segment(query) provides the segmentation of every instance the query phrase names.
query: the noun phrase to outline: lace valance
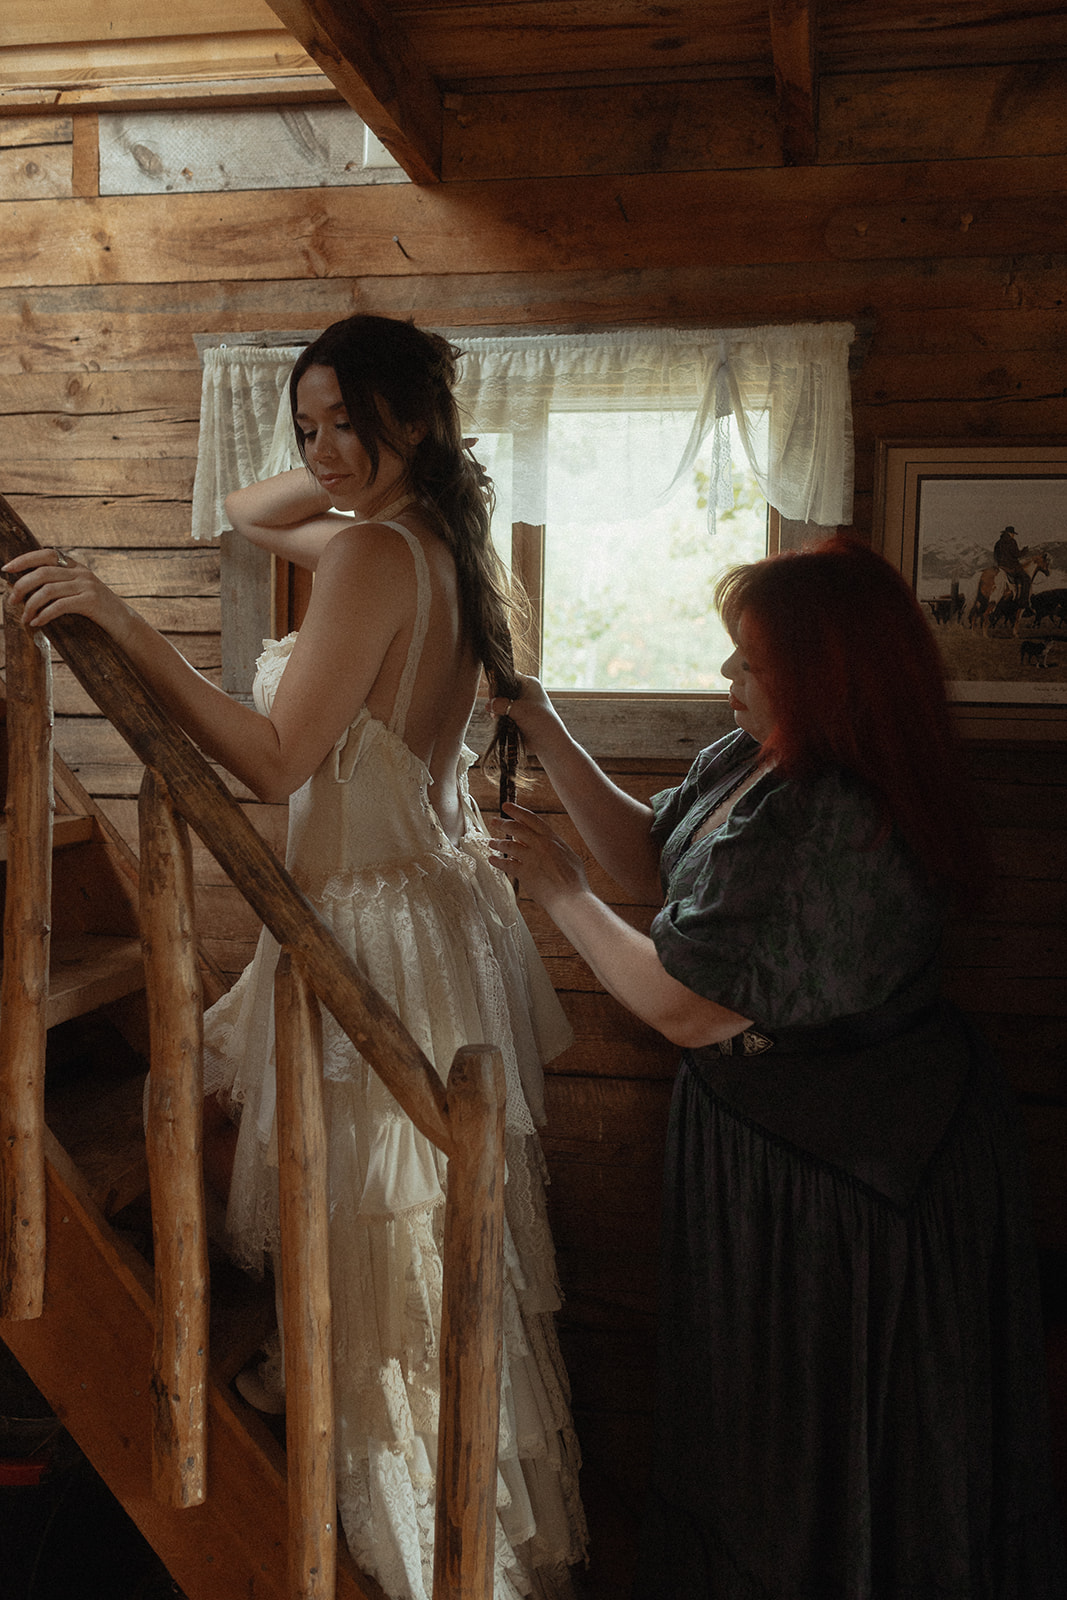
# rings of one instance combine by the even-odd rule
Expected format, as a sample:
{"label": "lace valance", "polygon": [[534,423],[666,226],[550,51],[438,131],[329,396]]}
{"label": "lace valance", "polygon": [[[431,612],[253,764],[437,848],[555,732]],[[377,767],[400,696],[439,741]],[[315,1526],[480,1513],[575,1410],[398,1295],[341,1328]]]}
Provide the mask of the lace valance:
{"label": "lace valance", "polygon": [[[590,412],[590,425],[610,429],[615,456],[610,485],[600,475],[567,503],[567,521],[603,522],[616,509],[632,518],[662,504],[674,484],[701,459],[710,477],[708,520],[731,505],[730,417],[735,418],[742,445],[765,499],[789,520],[832,527],[852,522],[853,446],[848,360],[853,325],[836,323],[742,328],[644,329],[582,334],[526,333],[488,337],[449,332],[464,354],[457,391],[465,429],[471,435],[509,435],[512,442],[511,516],[536,526],[549,519],[548,458],[553,413]],[[193,535],[198,538],[216,536],[226,525],[222,500],[231,489],[298,463],[286,392],[286,378],[300,347],[263,348],[238,345],[205,351],[200,446],[193,500]]]}

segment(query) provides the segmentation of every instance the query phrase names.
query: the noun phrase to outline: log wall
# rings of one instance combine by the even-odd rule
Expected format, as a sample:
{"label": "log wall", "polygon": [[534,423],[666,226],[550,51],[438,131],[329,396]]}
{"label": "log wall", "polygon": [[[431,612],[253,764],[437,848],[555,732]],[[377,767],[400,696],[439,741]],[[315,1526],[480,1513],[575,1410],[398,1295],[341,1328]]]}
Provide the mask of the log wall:
{"label": "log wall", "polygon": [[[873,323],[873,336],[855,381],[856,529],[871,530],[877,440],[1067,438],[1065,159],[1051,134],[983,132],[978,146],[932,161],[933,130],[906,144],[907,117],[889,118],[878,162],[851,164],[844,91],[832,99],[822,165],[786,171],[755,121],[735,133],[733,170],[705,170],[684,150],[655,172],[650,145],[608,152],[593,138],[583,161],[554,155],[538,182],[519,182],[472,115],[452,133],[450,161],[477,176],[430,191],[407,186],[100,197],[97,115],[0,117],[0,488],[38,536],[89,558],[210,676],[220,673],[218,550],[189,542],[200,380],[194,334],[317,327],[359,308],[451,327],[848,319]],[[647,1424],[660,1149],[675,1052],[613,1005],[550,926],[531,909],[536,935],[576,1028],[576,1044],[550,1071],[548,1146],[553,1214],[568,1302],[565,1329],[592,1495],[636,1511]],[[972,763],[988,837],[989,911],[953,931],[949,979],[956,997],[981,1014],[1023,1098],[1035,1166],[1039,1238],[1046,1247],[1067,1251],[1067,1071],[1063,1053],[1067,999],[1067,752],[1061,744],[974,745]],[[139,772],[129,753],[58,664],[56,747],[122,832],[133,839]],[[256,928],[205,852],[195,852],[202,937],[231,974],[248,959]],[[682,768],[666,760],[616,765],[620,778],[644,796],[678,779]],[[257,823],[280,843],[284,808],[254,806]],[[559,810],[543,783],[537,805]],[[649,908],[621,907],[640,924]]]}

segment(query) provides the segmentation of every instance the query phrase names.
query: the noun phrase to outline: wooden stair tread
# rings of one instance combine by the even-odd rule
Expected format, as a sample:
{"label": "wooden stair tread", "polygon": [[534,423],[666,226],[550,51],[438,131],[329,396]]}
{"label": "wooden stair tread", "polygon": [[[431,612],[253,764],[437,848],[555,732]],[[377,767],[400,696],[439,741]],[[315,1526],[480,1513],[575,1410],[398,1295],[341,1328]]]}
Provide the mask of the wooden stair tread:
{"label": "wooden stair tread", "polygon": [[277,1326],[273,1282],[268,1278],[254,1279],[229,1261],[217,1257],[211,1261],[210,1348],[212,1369],[219,1383],[228,1384],[255,1356]]}
{"label": "wooden stair tread", "polygon": [[143,1118],[144,1075],[138,1074],[110,1082],[92,1074],[75,1083],[67,1083],[57,1092],[46,1091],[46,1120],[54,1135],[81,1173],[99,1209],[111,1218],[147,1191],[148,1175]]}
{"label": "wooden stair tread", "polygon": [[51,939],[50,990],[47,1011],[47,1025],[52,1027],[144,988],[143,958],[139,938],[92,934],[81,934],[76,936]]}
{"label": "wooden stair tread", "polygon": [[[57,814],[53,819],[53,849],[61,849],[89,839],[93,836],[93,819],[90,815],[68,814]],[[0,861],[6,861],[8,857],[8,830],[6,821],[0,818]]]}

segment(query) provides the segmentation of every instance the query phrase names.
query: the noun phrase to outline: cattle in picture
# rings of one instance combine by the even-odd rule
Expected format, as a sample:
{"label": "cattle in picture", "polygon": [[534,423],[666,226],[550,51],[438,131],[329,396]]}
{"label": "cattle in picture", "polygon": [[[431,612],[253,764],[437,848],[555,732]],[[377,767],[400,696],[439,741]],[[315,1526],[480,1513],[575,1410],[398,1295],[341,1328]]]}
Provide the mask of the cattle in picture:
{"label": "cattle in picture", "polygon": [[955,595],[935,597],[927,601],[934,622],[940,625],[948,624],[953,621],[958,621],[962,613],[964,602],[963,596],[958,591]]}
{"label": "cattle in picture", "polygon": [[938,625],[944,625],[961,620],[966,601],[964,594],[961,592],[959,578],[952,578],[949,594],[927,599],[925,603],[929,606],[933,622]]}
{"label": "cattle in picture", "polygon": [[1035,626],[1043,624],[1067,624],[1067,588],[1054,588],[1031,595],[1030,608],[1032,612]]}

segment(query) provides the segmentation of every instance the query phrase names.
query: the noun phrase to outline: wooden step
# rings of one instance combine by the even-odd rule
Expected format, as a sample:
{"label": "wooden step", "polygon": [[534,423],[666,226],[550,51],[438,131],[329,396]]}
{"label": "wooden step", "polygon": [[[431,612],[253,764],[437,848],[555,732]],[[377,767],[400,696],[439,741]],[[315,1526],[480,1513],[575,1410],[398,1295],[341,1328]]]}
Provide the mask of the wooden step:
{"label": "wooden step", "polygon": [[50,990],[47,1011],[48,1028],[144,989],[144,972],[140,939],[92,934],[51,939]]}
{"label": "wooden step", "polygon": [[277,1327],[273,1280],[268,1275],[262,1279],[254,1279],[225,1258],[213,1252],[211,1265],[210,1348],[212,1370],[220,1384],[228,1385],[241,1370],[251,1362]]}
{"label": "wooden step", "polygon": [[[286,1490],[284,1453],[266,1423],[213,1376],[209,1391],[209,1494],[203,1506],[175,1508],[156,1500],[151,1490],[152,1336],[151,1270],[100,1216],[79,1172],[53,1138],[46,1136],[49,1252],[48,1285],[43,1316],[33,1321],[3,1320],[0,1336],[163,1560],[176,1583],[195,1600],[232,1600],[238,1595],[260,1600],[291,1600],[286,1561]],[[385,1600],[379,1586],[357,1573],[342,1541],[338,1553],[337,1600]]]}
{"label": "wooden step", "polygon": [[144,1194],[149,1186],[143,1115],[144,1075],[140,1074],[110,1082],[95,1073],[80,1081],[66,1084],[56,1093],[46,1088],[46,1119],[55,1137],[78,1168],[97,1206],[108,1217],[113,1217]]}
{"label": "wooden step", "polygon": [[[86,815],[58,814],[53,819],[53,849],[62,849],[91,838],[93,833],[93,817]],[[8,833],[6,821],[0,819],[0,862],[8,860]]]}

